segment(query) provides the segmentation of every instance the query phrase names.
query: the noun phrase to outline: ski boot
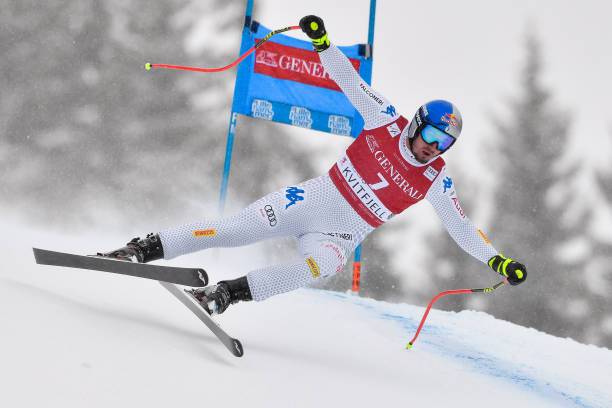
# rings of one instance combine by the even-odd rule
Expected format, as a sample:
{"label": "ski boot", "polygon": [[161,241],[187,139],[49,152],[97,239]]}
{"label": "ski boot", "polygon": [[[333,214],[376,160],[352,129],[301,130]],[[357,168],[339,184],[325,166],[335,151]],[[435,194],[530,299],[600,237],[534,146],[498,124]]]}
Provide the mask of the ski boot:
{"label": "ski boot", "polygon": [[105,253],[97,253],[97,256],[118,259],[116,260],[144,263],[163,258],[164,254],[162,244],[159,235],[150,233],[143,240],[138,237],[134,238],[123,247],[113,251]]}
{"label": "ski boot", "polygon": [[197,288],[190,291],[194,298],[196,298],[202,307],[211,315],[215,315],[223,313],[231,304],[241,301],[248,301],[252,300],[252,296],[246,276],[234,280],[217,282],[217,285],[213,285],[202,288]]}

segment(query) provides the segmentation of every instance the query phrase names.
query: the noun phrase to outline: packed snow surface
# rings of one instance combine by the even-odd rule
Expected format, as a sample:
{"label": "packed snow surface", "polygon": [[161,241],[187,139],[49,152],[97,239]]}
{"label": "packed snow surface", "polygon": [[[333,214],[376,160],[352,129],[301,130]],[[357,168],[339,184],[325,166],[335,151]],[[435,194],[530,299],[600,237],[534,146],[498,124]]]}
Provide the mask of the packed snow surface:
{"label": "packed snow surface", "polygon": [[[90,249],[100,244],[29,232],[11,234],[11,240],[1,242],[5,252],[0,273],[0,385],[0,407],[87,407],[136,406],[158,407],[199,406],[232,407],[336,407],[409,406],[498,407],[612,407],[612,351],[563,339],[496,319],[484,313],[471,311],[452,313],[433,310],[413,350],[405,350],[424,312],[422,305],[392,304],[334,292],[305,289],[259,302],[234,305],[218,320],[229,333],[242,341],[246,353],[242,359],[232,356],[195,316],[154,281],[90,271],[34,265],[31,246],[60,250]],[[118,241],[109,239],[102,248],[111,249]],[[211,259],[208,264],[211,271],[222,268]]]}

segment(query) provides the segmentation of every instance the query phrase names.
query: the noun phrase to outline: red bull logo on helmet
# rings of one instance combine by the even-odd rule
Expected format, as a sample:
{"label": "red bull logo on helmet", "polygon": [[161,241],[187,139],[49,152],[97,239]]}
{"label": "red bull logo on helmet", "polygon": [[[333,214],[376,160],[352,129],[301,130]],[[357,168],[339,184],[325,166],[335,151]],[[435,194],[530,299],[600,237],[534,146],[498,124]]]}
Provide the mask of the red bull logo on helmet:
{"label": "red bull logo on helmet", "polygon": [[457,127],[458,125],[458,119],[456,114],[447,113],[442,116],[441,121],[454,127]]}

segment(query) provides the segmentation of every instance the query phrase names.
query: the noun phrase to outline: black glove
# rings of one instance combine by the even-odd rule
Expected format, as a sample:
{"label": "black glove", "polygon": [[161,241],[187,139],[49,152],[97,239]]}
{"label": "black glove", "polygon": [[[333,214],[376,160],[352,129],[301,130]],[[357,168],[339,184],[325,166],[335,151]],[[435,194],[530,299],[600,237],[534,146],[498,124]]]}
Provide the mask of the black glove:
{"label": "black glove", "polygon": [[304,17],[300,20],[299,25],[304,33],[311,39],[314,47],[317,52],[320,52],[325,50],[329,47],[330,43],[324,26],[323,20],[319,17],[313,15],[309,15]]}
{"label": "black glove", "polygon": [[527,277],[527,270],[525,265],[503,255],[499,254],[494,256],[489,260],[488,265],[495,271],[506,278],[511,285],[517,285],[525,281]]}

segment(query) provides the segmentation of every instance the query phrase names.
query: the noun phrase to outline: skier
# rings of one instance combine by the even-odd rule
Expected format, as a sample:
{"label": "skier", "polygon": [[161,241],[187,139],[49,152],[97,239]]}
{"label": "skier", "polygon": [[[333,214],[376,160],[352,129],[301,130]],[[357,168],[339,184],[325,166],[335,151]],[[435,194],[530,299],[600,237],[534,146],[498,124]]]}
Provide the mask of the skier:
{"label": "skier", "polygon": [[324,68],[363,117],[364,129],[327,174],[266,195],[233,216],[216,220],[205,220],[147,235],[144,239],[135,238],[123,248],[99,255],[128,261],[147,262],[163,258],[167,260],[207,248],[244,246],[268,238],[294,236],[298,242],[300,257],[291,263],[271,266],[251,271],[245,276],[194,290],[194,295],[209,314],[222,314],[229,305],[241,301],[261,301],[269,297],[294,290],[341,271],[349,255],[370,232],[407,208],[426,198],[431,203],[451,236],[461,248],[505,277],[512,286],[524,282],[527,276],[526,266],[497,252],[484,233],[473,225],[460,206],[454,184],[440,155],[448,150],[456,141],[462,129],[462,119],[458,110],[452,103],[442,100],[428,102],[419,108],[411,121],[397,113],[395,107],[361,78],[343,53],[329,41],[322,19],[312,15],[301,18],[299,25],[311,40]]}

